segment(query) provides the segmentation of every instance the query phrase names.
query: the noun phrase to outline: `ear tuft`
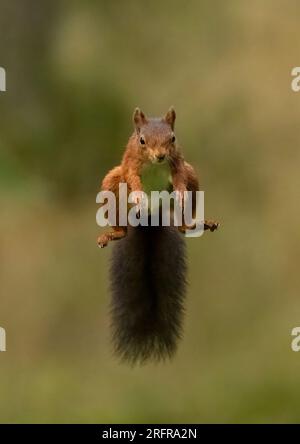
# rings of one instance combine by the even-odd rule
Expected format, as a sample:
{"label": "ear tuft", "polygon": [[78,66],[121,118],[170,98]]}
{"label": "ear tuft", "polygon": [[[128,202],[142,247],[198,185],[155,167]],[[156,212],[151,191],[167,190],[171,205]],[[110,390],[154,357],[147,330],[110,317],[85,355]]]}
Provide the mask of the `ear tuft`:
{"label": "ear tuft", "polygon": [[137,130],[139,130],[143,124],[147,123],[147,119],[145,115],[140,109],[141,108],[136,108],[134,111],[133,117],[133,121]]}
{"label": "ear tuft", "polygon": [[164,118],[167,123],[171,126],[172,130],[174,129],[175,121],[176,117],[176,113],[174,108],[175,107],[171,106],[168,111]]}

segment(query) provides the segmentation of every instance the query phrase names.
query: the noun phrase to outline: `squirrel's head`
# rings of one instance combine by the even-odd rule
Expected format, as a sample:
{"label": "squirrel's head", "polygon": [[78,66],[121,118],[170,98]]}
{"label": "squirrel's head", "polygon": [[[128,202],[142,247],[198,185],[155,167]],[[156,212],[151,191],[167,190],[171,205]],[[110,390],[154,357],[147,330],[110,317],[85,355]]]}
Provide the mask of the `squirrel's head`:
{"label": "squirrel's head", "polygon": [[134,137],[143,158],[154,163],[161,163],[164,161],[169,159],[176,148],[176,138],[174,132],[174,127],[176,116],[175,110],[172,106],[163,118],[149,118],[138,108],[135,109],[133,116],[133,120],[135,127]]}

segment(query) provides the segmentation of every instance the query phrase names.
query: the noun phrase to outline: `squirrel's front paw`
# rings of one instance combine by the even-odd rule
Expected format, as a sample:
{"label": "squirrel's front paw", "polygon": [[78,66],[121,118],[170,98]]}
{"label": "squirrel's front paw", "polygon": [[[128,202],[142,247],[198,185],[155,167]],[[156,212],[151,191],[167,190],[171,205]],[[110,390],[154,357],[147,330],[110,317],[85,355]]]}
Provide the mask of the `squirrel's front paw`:
{"label": "squirrel's front paw", "polygon": [[110,240],[108,235],[106,234],[102,234],[102,235],[98,237],[97,241],[99,248],[103,248],[107,246],[109,241]]}

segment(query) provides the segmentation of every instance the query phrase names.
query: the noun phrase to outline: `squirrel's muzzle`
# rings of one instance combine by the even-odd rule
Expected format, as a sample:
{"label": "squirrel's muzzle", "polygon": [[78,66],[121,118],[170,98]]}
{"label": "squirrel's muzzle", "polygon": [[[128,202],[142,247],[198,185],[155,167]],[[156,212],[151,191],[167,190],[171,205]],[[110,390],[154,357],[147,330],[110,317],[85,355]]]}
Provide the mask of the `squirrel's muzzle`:
{"label": "squirrel's muzzle", "polygon": [[157,161],[159,162],[163,162],[165,158],[165,154],[160,154],[155,157],[157,157]]}

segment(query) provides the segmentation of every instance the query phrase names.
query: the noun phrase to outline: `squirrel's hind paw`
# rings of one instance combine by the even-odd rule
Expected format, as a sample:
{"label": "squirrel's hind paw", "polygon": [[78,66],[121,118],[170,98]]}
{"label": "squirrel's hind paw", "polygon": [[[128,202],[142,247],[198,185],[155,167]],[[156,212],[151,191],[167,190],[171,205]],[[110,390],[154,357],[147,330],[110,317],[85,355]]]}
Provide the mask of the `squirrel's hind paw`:
{"label": "squirrel's hind paw", "polygon": [[211,230],[209,231],[213,232],[219,228],[220,224],[220,223],[215,221],[209,220],[205,220],[204,223],[204,230]]}

